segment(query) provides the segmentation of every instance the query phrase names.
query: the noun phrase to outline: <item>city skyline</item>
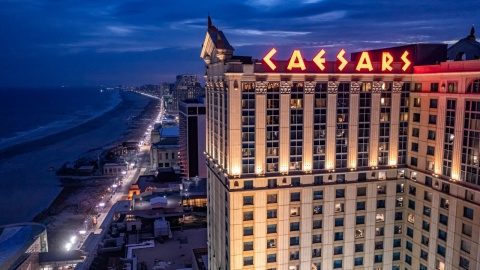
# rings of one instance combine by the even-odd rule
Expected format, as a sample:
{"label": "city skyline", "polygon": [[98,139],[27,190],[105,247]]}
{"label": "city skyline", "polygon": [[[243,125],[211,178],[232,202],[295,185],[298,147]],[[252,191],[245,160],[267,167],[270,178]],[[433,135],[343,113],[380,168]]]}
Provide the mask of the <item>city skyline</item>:
{"label": "city skyline", "polygon": [[287,4],[281,1],[271,0],[238,2],[232,1],[192,3],[184,1],[170,2],[137,1],[93,2],[25,1],[3,1],[4,7],[0,12],[4,22],[0,32],[4,41],[0,47],[1,69],[0,87],[37,87],[41,86],[118,84],[135,85],[173,81],[176,74],[188,73],[203,76],[204,64],[198,53],[203,37],[208,13],[221,31],[228,31],[230,43],[235,44],[235,55],[251,55],[259,60],[273,47],[279,48],[278,59],[287,59],[293,48],[307,51],[305,57],[310,58],[321,48],[328,48],[329,58],[343,48],[349,52],[415,43],[442,43],[451,44],[468,35],[471,25],[476,23],[475,11],[480,8],[480,3],[473,1],[463,1],[459,3],[449,3],[445,1],[422,3],[411,1],[385,4],[381,1],[362,1],[353,3],[307,0]]}

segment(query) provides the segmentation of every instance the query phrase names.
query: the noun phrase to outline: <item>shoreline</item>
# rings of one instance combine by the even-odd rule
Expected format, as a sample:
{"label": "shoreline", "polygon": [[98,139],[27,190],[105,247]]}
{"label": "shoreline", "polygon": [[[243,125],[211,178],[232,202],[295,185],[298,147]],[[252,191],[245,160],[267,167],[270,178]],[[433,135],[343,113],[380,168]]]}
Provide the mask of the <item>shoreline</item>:
{"label": "shoreline", "polygon": [[[96,175],[89,178],[87,176],[80,186],[62,186],[61,190],[48,206],[34,216],[31,221],[42,223],[47,226],[47,230],[49,230],[49,249],[55,250],[63,247],[60,242],[66,237],[81,228],[84,220],[88,213],[99,201],[95,202],[109,185],[110,182],[103,181]],[[141,138],[151,121],[156,118],[158,111],[158,100],[153,98],[148,98],[150,99],[139,114],[132,116],[135,120],[129,122],[128,126],[122,134],[108,143],[86,151],[78,155],[81,156],[91,152],[99,150],[103,154],[113,147],[125,141]],[[123,101],[112,111],[116,111],[131,105],[133,105]],[[68,131],[67,135],[73,132],[80,127],[78,126]],[[82,125],[82,128],[88,128],[88,125]],[[110,111],[103,118],[109,117]],[[60,181],[57,175],[55,180]]]}
{"label": "shoreline", "polygon": [[58,140],[68,136],[73,138],[80,130],[87,128],[90,126],[95,126],[95,124],[100,123],[106,119],[116,114],[120,109],[128,107],[131,103],[126,102],[124,95],[126,94],[123,90],[120,94],[122,99],[119,104],[103,114],[90,120],[86,122],[68,129],[40,138],[10,146],[4,149],[0,150],[0,160],[4,159],[8,159],[12,157],[16,156],[28,151],[29,152],[35,151],[51,144],[50,141]]}
{"label": "shoreline", "polygon": [[0,210],[0,224],[7,224],[30,221],[40,213],[48,208],[63,189],[54,172],[48,169],[51,167],[59,168],[66,162],[76,160],[83,155],[98,155],[107,148],[112,147],[117,143],[144,134],[145,130],[139,130],[141,115],[146,115],[146,108],[150,108],[154,114],[159,100],[146,97],[133,92],[124,91],[122,95],[124,100],[111,110],[88,122],[58,133],[39,139],[16,145],[14,152],[11,148],[0,151],[0,184],[3,194],[0,198],[0,204],[4,206]]}

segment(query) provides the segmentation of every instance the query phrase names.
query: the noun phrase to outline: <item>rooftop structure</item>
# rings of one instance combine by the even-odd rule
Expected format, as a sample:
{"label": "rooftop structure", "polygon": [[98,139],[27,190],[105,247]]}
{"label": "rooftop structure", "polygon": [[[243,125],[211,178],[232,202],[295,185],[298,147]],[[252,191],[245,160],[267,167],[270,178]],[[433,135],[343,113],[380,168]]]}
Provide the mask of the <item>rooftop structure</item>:
{"label": "rooftop structure", "polygon": [[43,224],[37,223],[20,223],[16,224],[12,224],[3,226],[0,226],[0,269],[15,269],[21,265],[32,253],[48,252],[47,233],[46,228]]}
{"label": "rooftop structure", "polygon": [[198,98],[196,99],[188,99],[180,102],[179,116],[180,120],[179,154],[179,157],[182,176],[186,178],[195,177],[206,178],[206,166],[204,160],[204,156],[206,140],[206,109],[202,98]]}

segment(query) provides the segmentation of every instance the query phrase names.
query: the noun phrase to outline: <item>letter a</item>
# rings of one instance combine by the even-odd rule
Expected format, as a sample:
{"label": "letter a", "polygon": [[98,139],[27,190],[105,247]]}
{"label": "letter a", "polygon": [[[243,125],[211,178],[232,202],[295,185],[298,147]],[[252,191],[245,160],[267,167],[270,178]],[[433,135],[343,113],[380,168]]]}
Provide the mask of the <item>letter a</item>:
{"label": "letter a", "polygon": [[361,69],[367,69],[372,72],[373,68],[368,52],[362,52],[359,62],[357,64],[356,70],[359,71],[361,71]]}
{"label": "letter a", "polygon": [[306,69],[305,64],[302,57],[301,52],[298,50],[294,50],[290,59],[289,63],[287,67],[288,70],[292,70],[294,68],[300,68],[302,71]]}

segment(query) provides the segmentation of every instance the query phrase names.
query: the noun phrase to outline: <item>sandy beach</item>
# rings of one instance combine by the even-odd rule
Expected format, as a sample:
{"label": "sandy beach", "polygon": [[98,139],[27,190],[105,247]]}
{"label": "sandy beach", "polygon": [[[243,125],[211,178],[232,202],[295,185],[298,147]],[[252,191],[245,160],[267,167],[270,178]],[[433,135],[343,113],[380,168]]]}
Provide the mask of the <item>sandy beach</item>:
{"label": "sandy beach", "polygon": [[[54,204],[61,204],[67,202],[71,206],[78,205],[74,207],[67,207],[63,210],[78,211],[79,207],[74,194],[83,194],[87,196],[94,196],[104,183],[97,183],[85,188],[67,188],[61,193],[62,189],[54,171],[49,171],[50,167],[60,168],[66,161],[73,161],[86,153],[91,156],[100,154],[107,149],[121,142],[140,138],[148,125],[149,120],[156,116],[156,107],[158,100],[149,98],[130,92],[123,92],[122,96],[123,100],[115,109],[93,120],[72,129],[37,140],[18,145],[13,148],[0,151],[0,176],[1,180],[0,187],[4,195],[0,197],[0,224],[5,224],[29,221],[46,209],[58,197]],[[57,226],[69,223],[65,221],[55,223],[55,219],[43,217],[41,221]]]}

